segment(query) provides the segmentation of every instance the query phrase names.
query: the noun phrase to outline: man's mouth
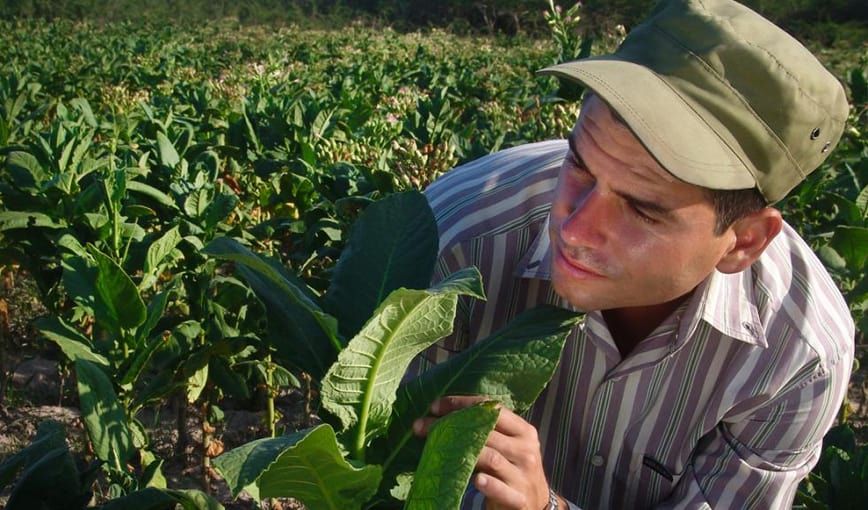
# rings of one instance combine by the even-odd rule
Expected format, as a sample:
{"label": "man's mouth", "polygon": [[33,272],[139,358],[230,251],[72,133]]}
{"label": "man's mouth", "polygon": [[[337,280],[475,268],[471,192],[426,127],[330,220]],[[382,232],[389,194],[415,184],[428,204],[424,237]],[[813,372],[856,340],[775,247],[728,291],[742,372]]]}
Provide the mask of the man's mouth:
{"label": "man's mouth", "polygon": [[605,277],[602,271],[597,270],[592,267],[576,261],[565,254],[563,249],[560,245],[556,244],[554,254],[556,262],[576,277],[585,278],[603,278]]}

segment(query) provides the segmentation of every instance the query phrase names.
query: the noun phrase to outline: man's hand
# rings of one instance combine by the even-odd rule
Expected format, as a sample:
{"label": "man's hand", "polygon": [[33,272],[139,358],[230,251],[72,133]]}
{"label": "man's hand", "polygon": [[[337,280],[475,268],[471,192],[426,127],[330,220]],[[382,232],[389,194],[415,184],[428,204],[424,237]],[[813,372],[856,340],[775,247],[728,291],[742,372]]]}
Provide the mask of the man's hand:
{"label": "man's hand", "polygon": [[[504,407],[500,407],[500,414],[495,428],[491,433],[478,459],[473,484],[486,498],[486,509],[537,510],[545,508],[549,500],[549,489],[542,464],[541,451],[537,430],[517,414]],[[430,410],[432,415],[415,421],[413,427],[415,434],[425,437],[436,418],[487,400],[480,396],[453,396],[442,398],[432,403]]]}

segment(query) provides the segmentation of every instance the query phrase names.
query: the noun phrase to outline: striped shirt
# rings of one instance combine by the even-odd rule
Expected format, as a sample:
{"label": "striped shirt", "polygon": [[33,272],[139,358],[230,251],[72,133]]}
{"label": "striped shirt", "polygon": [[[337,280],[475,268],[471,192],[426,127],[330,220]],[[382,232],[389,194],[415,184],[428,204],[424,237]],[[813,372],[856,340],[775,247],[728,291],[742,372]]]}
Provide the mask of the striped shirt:
{"label": "striped shirt", "polygon": [[[584,323],[570,334],[554,377],[525,417],[537,427],[543,449],[544,466],[553,489],[580,508],[790,508],[800,480],[808,474],[820,456],[822,438],[833,423],[847,388],[854,352],[854,325],[844,300],[818,259],[788,224],[750,269],[738,274],[714,273],[623,360],[599,311],[587,313]],[[552,192],[567,146],[565,140],[529,144],[490,155],[450,171],[425,191],[438,221],[440,250],[435,279],[472,264],[481,270],[488,301],[461,301],[454,334],[427,354],[435,362],[504,326],[516,314],[544,303],[570,308],[551,288],[547,224]],[[481,508],[481,496],[471,490],[464,505]]]}

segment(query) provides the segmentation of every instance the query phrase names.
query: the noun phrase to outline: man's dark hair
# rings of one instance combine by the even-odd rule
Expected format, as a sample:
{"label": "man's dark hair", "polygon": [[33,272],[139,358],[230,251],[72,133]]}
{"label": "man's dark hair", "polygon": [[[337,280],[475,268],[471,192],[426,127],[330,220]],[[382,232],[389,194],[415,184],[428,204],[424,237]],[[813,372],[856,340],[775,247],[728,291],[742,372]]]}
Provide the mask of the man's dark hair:
{"label": "man's dark hair", "polygon": [[716,217],[715,230],[715,235],[720,235],[736,221],[767,206],[763,197],[755,187],[749,189],[725,190],[706,189],[714,208]]}

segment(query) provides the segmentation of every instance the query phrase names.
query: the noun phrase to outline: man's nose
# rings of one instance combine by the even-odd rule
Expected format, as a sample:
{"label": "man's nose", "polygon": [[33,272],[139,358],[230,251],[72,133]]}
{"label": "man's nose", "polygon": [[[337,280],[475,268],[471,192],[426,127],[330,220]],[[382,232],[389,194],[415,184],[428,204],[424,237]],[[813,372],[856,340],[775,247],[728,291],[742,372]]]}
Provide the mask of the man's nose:
{"label": "man's nose", "polygon": [[608,197],[601,193],[597,186],[593,186],[575,200],[571,211],[560,227],[561,239],[568,245],[577,247],[582,246],[590,248],[597,248],[604,244],[606,227],[613,219],[607,211],[609,208],[607,203]]}

